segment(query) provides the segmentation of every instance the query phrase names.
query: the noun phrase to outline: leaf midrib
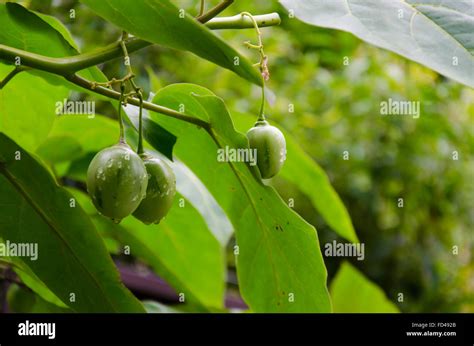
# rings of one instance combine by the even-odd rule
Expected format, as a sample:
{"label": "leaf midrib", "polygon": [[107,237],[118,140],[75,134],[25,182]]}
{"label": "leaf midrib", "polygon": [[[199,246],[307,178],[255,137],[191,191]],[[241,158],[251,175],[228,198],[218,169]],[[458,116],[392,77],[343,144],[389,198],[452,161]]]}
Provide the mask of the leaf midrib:
{"label": "leaf midrib", "polygon": [[[460,42],[453,36],[442,27],[422,12],[414,5],[406,2],[406,0],[400,0],[400,2],[404,4],[409,8],[411,8],[414,12],[412,17],[416,17],[416,14],[420,14],[429,21],[437,28],[442,32],[444,32],[446,36],[452,39],[457,45],[461,46],[462,50],[466,51],[468,54],[473,55],[467,48],[463,46],[461,42]],[[358,17],[354,15],[350,7],[350,0],[344,0],[347,6],[348,14],[349,15],[357,19],[358,22],[365,28],[366,28],[369,33],[373,35],[373,31],[369,30],[369,29]],[[410,36],[417,44],[419,46],[417,41],[412,33],[411,24],[410,25]],[[419,4],[421,5],[430,6],[429,4]],[[389,43],[385,40],[382,40],[386,43]],[[376,37],[381,38],[377,35]]]}
{"label": "leaf midrib", "polygon": [[[254,201],[251,196],[246,186],[238,173],[234,163],[230,161],[229,164],[246,195],[254,212],[256,218],[262,230],[262,236],[265,237],[265,240],[269,240],[268,239],[267,229],[264,224],[263,224]],[[279,278],[275,269],[274,263],[271,251],[267,251],[268,255],[270,258],[270,262],[272,266],[272,272],[275,278],[277,289],[277,293],[282,286],[281,286]],[[218,139],[211,127],[209,133],[219,147],[223,149],[223,146]]]}
{"label": "leaf midrib", "polygon": [[[415,12],[414,16],[419,13],[420,14],[432,23],[433,23],[436,28],[442,32],[443,32],[447,35],[446,36],[450,38],[455,42],[464,50],[470,55],[474,55],[474,54],[469,51],[461,42],[444,28],[424,13],[417,8],[416,4],[410,4],[405,2],[405,0],[402,0],[403,2],[412,8]],[[449,8],[444,6],[435,6],[428,4],[423,4],[421,3],[417,5],[429,7],[442,7],[451,10],[451,11],[459,13],[458,11]],[[412,32],[412,19],[410,22],[410,31],[411,35],[416,42],[416,40]]]}

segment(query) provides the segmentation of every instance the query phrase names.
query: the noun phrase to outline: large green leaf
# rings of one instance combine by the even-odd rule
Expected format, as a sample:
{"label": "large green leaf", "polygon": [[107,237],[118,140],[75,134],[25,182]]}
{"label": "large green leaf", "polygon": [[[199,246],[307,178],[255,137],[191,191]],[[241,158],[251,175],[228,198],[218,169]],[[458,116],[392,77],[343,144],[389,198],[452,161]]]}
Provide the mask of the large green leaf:
{"label": "large green leaf", "polygon": [[390,301],[386,297],[382,289],[368,279],[348,262],[344,262],[331,283],[330,289],[334,312],[341,313],[394,313],[399,312],[398,308]]}
{"label": "large green leaf", "polygon": [[201,215],[206,223],[208,228],[212,233],[216,239],[220,242],[221,246],[225,248],[233,234],[233,228],[231,223],[222,209],[212,195],[198,177],[184,164],[178,160],[176,160],[173,169],[175,173],[177,182],[177,189],[198,211]]}
{"label": "large green leaf", "polygon": [[106,117],[97,115],[92,118],[85,115],[64,115],[56,118],[46,140],[38,147],[37,152],[40,156],[50,162],[71,161],[84,154],[91,152],[95,153],[104,148],[116,144],[118,140],[119,128],[118,122]]}
{"label": "large green leaf", "polygon": [[199,86],[186,84],[177,84],[165,88],[159,91],[152,101],[177,110],[180,104],[184,105],[186,114],[209,121],[212,127],[211,133],[179,120],[151,115],[151,119],[157,122],[171,132],[177,134],[179,139],[175,148],[175,153],[201,180],[209,190],[226,213],[234,226],[238,247],[237,264],[240,289],[244,299],[254,311],[279,312],[327,311],[331,310],[326,284],[326,271],[321,254],[315,229],[290,209],[281,199],[272,187],[266,186],[260,181],[257,170],[242,162],[226,163],[217,161],[217,149],[221,147],[238,148],[248,148],[248,142],[245,136],[235,130],[228,112],[223,102],[208,90]]}
{"label": "large green leaf", "polygon": [[77,52],[64,37],[49,24],[38,16],[38,15],[15,3],[8,2],[5,4],[0,4],[0,20],[2,24],[2,29],[0,32],[0,43],[8,46],[51,57],[62,57],[75,54]]}
{"label": "large green leaf", "polygon": [[[28,150],[35,150],[45,137],[51,127],[55,116],[56,102],[62,102],[69,94],[68,88],[94,94],[95,98],[105,98],[90,91],[79,87],[58,76],[36,70],[32,70],[15,77],[4,89],[0,90],[0,113],[6,115],[0,119],[0,130],[5,132]],[[12,3],[0,4],[0,22],[5,25],[4,30],[0,31],[0,43],[9,46],[52,57],[64,57],[78,54],[77,48],[71,35],[63,24],[53,17],[42,14],[32,12],[18,4]],[[175,136],[157,126],[148,129],[153,135],[160,151],[171,158],[173,146],[176,140]],[[94,81],[103,82],[107,79],[100,69],[95,66],[79,72],[80,76]],[[0,79],[13,70],[13,66],[0,64]],[[22,116],[17,116],[19,100],[22,100]],[[113,105],[118,105],[114,100]],[[36,119],[42,119],[41,123]]]}
{"label": "large green leaf", "polygon": [[[9,2],[5,4],[0,4],[0,22],[2,22],[2,31],[0,31],[0,44],[51,57],[64,57],[78,54],[77,46],[68,30],[60,21],[53,17],[31,11],[18,4]],[[75,86],[60,77],[40,71],[32,71],[30,72],[48,80],[50,83],[58,85],[67,85],[70,87],[77,88]],[[105,80],[101,71],[96,67],[91,67],[78,73],[84,77],[90,79],[94,79],[101,82]]]}
{"label": "large green leaf", "polygon": [[442,74],[466,85],[474,87],[474,8],[472,0],[392,0],[388,1],[372,0],[279,0],[282,4],[298,18],[307,23],[314,25],[347,31],[369,43],[389,50],[422,64]]}
{"label": "large green leaf", "polygon": [[[67,307],[36,275],[24,262],[21,257],[0,257],[0,265],[3,261],[10,266],[20,278],[21,282],[46,301],[60,307]],[[5,242],[0,236],[0,243],[5,243]]]}
{"label": "large green leaf", "polygon": [[[69,91],[66,86],[71,84],[55,76],[45,73],[34,73],[24,72],[13,78],[0,92],[0,130],[6,133],[26,149],[33,150],[41,143],[48,133],[56,116],[56,102],[61,102],[68,97]],[[34,13],[15,3],[0,4],[0,21],[2,25],[0,32],[0,43],[9,46],[52,57],[62,57],[78,53],[63,36],[45,21]],[[0,64],[0,78],[4,78],[8,72],[13,71],[13,65]],[[99,70],[95,68],[82,72],[86,76],[94,76],[99,77]]]}
{"label": "large green leaf", "polygon": [[154,43],[177,49],[189,51],[203,58],[235,72],[244,78],[258,85],[262,85],[262,79],[257,70],[248,60],[203,25],[187,14],[183,17],[180,16],[180,9],[168,0],[148,0],[140,1],[118,0],[80,0],[101,16],[123,29],[141,38]]}
{"label": "large green leaf", "polygon": [[24,262],[18,258],[13,258],[13,263],[17,266],[13,267],[16,273],[24,284],[27,286],[44,300],[57,306],[65,308],[66,304],[59,299],[37,276]]}
{"label": "large green leaf", "polygon": [[[38,259],[34,261],[27,258],[22,261],[62,302],[67,304],[73,311],[88,312],[138,312],[145,311],[137,299],[121,284],[119,276],[109,255],[93,224],[79,205],[71,206],[72,195],[55,183],[54,179],[44,167],[23,149],[2,133],[0,135],[0,203],[2,207],[0,221],[0,237],[14,243],[38,243]],[[70,302],[71,294],[75,294],[75,302]]]}
{"label": "large green leaf", "polygon": [[72,161],[82,157],[88,153],[95,153],[104,148],[116,144],[118,140],[119,126],[117,121],[101,116],[90,117],[86,115],[61,115],[55,119],[47,138],[38,146],[36,153],[45,161],[52,164]]}
{"label": "large green leaf", "polygon": [[132,217],[125,218],[120,225],[116,225],[106,218],[98,214],[87,195],[76,189],[73,193],[82,206],[91,216],[102,234],[116,238],[125,246],[129,246],[131,255],[148,263],[154,270],[159,275],[175,288],[176,292],[185,293],[185,303],[193,304],[197,309],[222,308],[225,288],[225,272],[224,249],[208,230],[202,218],[188,201],[177,195],[174,204],[169,213],[158,225],[146,225]]}
{"label": "large green leaf", "polygon": [[[55,119],[55,103],[68,97],[69,91],[65,86],[54,86],[38,76],[27,73],[21,73],[8,83],[4,88],[0,90],[0,130],[8,135],[28,150],[34,150],[43,140],[47,135]],[[0,63],[0,78],[3,78],[13,67]]]}
{"label": "large green leaf", "polygon": [[10,312],[19,313],[68,313],[73,312],[69,309],[52,304],[44,299],[40,296],[30,291],[15,284],[9,287],[7,298]]}
{"label": "large green leaf", "polygon": [[[279,175],[292,183],[300,189],[310,199],[314,206],[321,214],[329,226],[342,237],[353,242],[357,242],[358,240],[349,215],[345,207],[334,189],[331,185],[327,176],[320,166],[300,147],[295,139],[287,132],[280,128],[286,138],[287,150],[287,159]],[[240,132],[245,132],[254,125],[257,117],[246,114],[238,114],[233,117],[236,127]]]}
{"label": "large green leaf", "polygon": [[224,254],[224,249],[208,230],[206,224],[202,218],[189,202],[185,201],[184,206],[180,207],[181,196],[177,195],[173,206],[166,218],[157,225],[146,226],[134,218],[126,218],[120,226],[125,228],[116,234],[122,243],[130,245],[133,254],[149,263],[158,274],[174,287],[176,291],[184,293],[186,298],[185,302],[208,308],[223,308],[226,277]]}

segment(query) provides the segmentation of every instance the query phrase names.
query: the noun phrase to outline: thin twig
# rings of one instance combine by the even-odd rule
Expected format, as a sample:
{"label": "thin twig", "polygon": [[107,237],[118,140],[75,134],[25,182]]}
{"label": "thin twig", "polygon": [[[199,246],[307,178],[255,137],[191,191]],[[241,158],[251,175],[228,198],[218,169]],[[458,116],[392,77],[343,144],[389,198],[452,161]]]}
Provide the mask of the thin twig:
{"label": "thin twig", "polygon": [[223,1],[205,13],[197,17],[197,20],[203,23],[207,22],[211,19],[215,17],[220,13],[222,12],[234,2],[234,0],[223,0]]}
{"label": "thin twig", "polygon": [[[200,119],[189,116],[181,113],[172,109],[144,101],[143,104],[143,108],[159,113],[194,124],[207,130],[210,128],[210,124]],[[120,100],[120,93],[110,89],[100,86],[93,88],[93,82],[75,74],[73,75],[65,77],[67,80],[75,84],[93,92],[106,96],[113,99]],[[127,99],[127,102],[136,106],[140,106],[140,102],[139,98],[134,97]]]}
{"label": "thin twig", "polygon": [[[127,39],[125,43],[117,42],[96,51],[81,54],[74,56],[62,58],[53,58],[0,44],[0,59],[11,62],[15,62],[19,57],[21,60],[21,69],[28,69],[32,68],[62,76],[66,79],[76,84],[89,90],[118,100],[121,97],[119,93],[105,87],[117,82],[121,83],[126,77],[129,81],[131,76],[127,76],[119,80],[113,79],[105,83],[93,82],[85,79],[77,75],[76,72],[108,61],[117,58],[123,54],[123,47],[126,48],[127,54],[151,45],[149,42],[135,38]],[[196,118],[185,115],[171,109],[148,102],[143,103],[144,108],[191,123],[195,124],[208,130],[210,129],[209,123]],[[213,28],[219,28],[223,27],[230,28],[234,26],[238,28],[254,27],[254,22],[243,20],[243,16],[238,16],[223,18],[219,18],[219,23],[215,24]],[[203,15],[198,21],[208,24],[213,20],[208,21],[210,17],[215,16],[231,4],[233,0],[226,0],[221,3]],[[254,17],[259,26],[265,26],[265,23],[273,23],[270,25],[278,25],[280,21],[278,14],[274,13]],[[12,72],[1,82],[4,86],[17,72]],[[130,99],[130,103],[139,106],[140,102],[138,98],[135,97]],[[134,88],[134,83],[131,83]]]}
{"label": "thin twig", "polygon": [[[246,29],[254,27],[253,21],[246,17],[244,17],[240,14],[229,17],[216,17],[209,21],[205,24],[208,28],[212,30],[227,29]],[[278,13],[268,13],[270,14],[257,15],[253,16],[255,20],[260,28],[264,27],[277,26],[282,22]]]}
{"label": "thin twig", "polygon": [[200,10],[198,16],[198,17],[203,15],[204,11],[204,9],[205,5],[204,7],[205,0],[201,0],[200,5]]}
{"label": "thin twig", "polygon": [[265,121],[264,109],[265,105],[265,83],[270,77],[268,66],[268,59],[264,51],[264,47],[262,39],[262,34],[260,30],[257,22],[254,16],[248,12],[241,13],[242,18],[248,17],[252,22],[256,31],[258,38],[258,45],[251,44],[249,41],[244,44],[250,49],[255,49],[259,51],[260,56],[260,60],[258,64],[262,78],[262,86],[261,106],[259,112],[258,121]]}

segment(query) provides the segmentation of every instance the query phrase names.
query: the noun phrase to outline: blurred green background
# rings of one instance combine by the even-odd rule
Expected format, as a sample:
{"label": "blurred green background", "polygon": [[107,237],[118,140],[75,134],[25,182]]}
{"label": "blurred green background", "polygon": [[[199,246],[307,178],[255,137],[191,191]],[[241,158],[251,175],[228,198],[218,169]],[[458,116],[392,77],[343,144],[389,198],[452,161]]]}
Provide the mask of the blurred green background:
{"label": "blurred green background", "polygon": [[[369,278],[380,286],[403,312],[474,312],[474,136],[474,90],[447,79],[424,67],[391,53],[366,44],[348,33],[313,27],[290,18],[276,1],[257,1],[239,0],[222,14],[229,16],[245,10],[255,14],[278,11],[282,18],[282,26],[262,29],[265,51],[268,56],[271,78],[267,85],[273,95],[273,105],[267,105],[267,116],[298,138],[301,146],[322,166],[348,209],[360,240],[365,244],[365,260],[351,262]],[[139,83],[149,93],[171,83],[188,82],[205,86],[224,99],[231,111],[257,113],[260,105],[260,90],[233,74],[190,54],[154,46],[133,54],[131,60]],[[22,2],[34,10],[54,15],[67,25],[83,52],[119,40],[120,30],[99,19],[87,8],[74,0],[33,0]],[[335,239],[342,242],[324,223],[305,196],[288,183],[277,180],[273,183],[284,198],[294,198],[296,211],[317,227],[321,246]],[[408,116],[380,116],[380,103],[388,98],[421,102],[421,114],[419,119]],[[216,32],[257,63],[258,55],[244,47],[243,41],[257,41],[254,30],[229,30]],[[115,61],[102,66],[107,76],[120,76],[126,71]],[[340,265],[341,258],[324,257],[331,281]],[[199,0],[175,1],[192,15],[198,14]],[[115,110],[105,101],[96,112],[115,117]],[[397,206],[399,197],[404,199],[403,209]],[[343,151],[349,151],[349,160],[343,160]],[[207,7],[215,5],[218,1],[206,1]],[[404,295],[403,303],[397,300],[399,292]],[[458,151],[459,159],[453,160],[453,151]],[[70,9],[75,9],[75,18],[70,18]],[[458,254],[453,254],[453,246],[458,246]]]}

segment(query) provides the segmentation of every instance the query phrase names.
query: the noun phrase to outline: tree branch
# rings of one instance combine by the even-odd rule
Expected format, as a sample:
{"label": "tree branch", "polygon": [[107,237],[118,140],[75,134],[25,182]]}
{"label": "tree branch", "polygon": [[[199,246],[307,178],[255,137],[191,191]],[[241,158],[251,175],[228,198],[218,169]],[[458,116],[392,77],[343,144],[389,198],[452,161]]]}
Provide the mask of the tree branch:
{"label": "tree branch", "polygon": [[[21,60],[21,65],[61,75],[70,74],[116,58],[122,55],[122,49],[119,42],[116,42],[98,50],[63,58],[54,58],[45,56],[0,44],[0,58],[13,63],[18,56]],[[126,42],[128,52],[133,52],[150,45],[150,43],[140,39],[131,39]]]}
{"label": "tree branch", "polygon": [[[218,17],[211,20],[206,23],[206,26],[210,29],[214,30],[223,29],[239,29],[254,28],[254,22],[249,18],[239,14],[229,17]],[[257,15],[253,16],[259,28],[279,25],[282,22],[278,13],[268,13],[270,14]]]}
{"label": "tree branch", "polygon": [[[122,49],[118,41],[98,50],[63,58],[55,58],[44,56],[19,49],[0,44],[0,58],[13,63],[19,57],[21,60],[21,65],[61,75],[71,74],[98,64],[106,62],[121,56],[122,54]],[[206,25],[213,29],[252,28],[254,24],[247,18],[243,18],[240,14],[232,17],[228,17],[216,18],[207,22]],[[281,22],[277,12],[272,14],[260,15],[254,17],[260,27],[262,26],[277,25]],[[131,53],[153,44],[138,38],[133,38],[125,42],[127,51]]]}
{"label": "tree branch", "polygon": [[[210,128],[210,124],[200,119],[185,115],[179,112],[169,108],[154,104],[149,102],[143,101],[143,108],[159,113],[194,124],[207,130],[211,129]],[[108,97],[113,99],[120,100],[120,93],[110,89],[100,86],[95,86],[93,82],[74,74],[75,75],[65,76],[66,79],[71,82],[88,90]],[[127,99],[127,103],[132,104],[136,106],[140,106],[140,100],[135,97]]]}
{"label": "tree branch", "polygon": [[[85,79],[77,75],[76,72],[111,60],[122,56],[123,52],[120,42],[116,42],[98,50],[63,58],[57,58],[49,57],[0,44],[0,59],[13,63],[20,57],[21,67],[14,70],[7,75],[0,83],[0,89],[8,83],[19,71],[31,68],[40,70],[62,76],[71,82],[96,93],[118,100],[121,95],[114,90],[94,85],[94,82]],[[225,0],[197,19],[211,29],[233,29],[252,28],[254,23],[240,15],[229,17],[216,18],[208,20],[219,13],[231,4],[234,0]],[[210,125],[206,122],[199,119],[184,115],[174,110],[148,102],[144,102],[143,107],[149,110],[179,119],[202,127],[209,131]],[[277,13],[254,16],[259,26],[264,26],[277,25],[281,22]],[[152,45],[152,43],[136,38],[131,38],[125,42],[126,50],[130,53],[146,47]],[[139,106],[139,98],[131,98],[127,101],[134,105]]]}
{"label": "tree branch", "polygon": [[[140,274],[137,273],[137,268],[132,265],[120,262],[116,262],[116,265],[120,273],[124,285],[137,295],[144,296],[150,299],[158,300],[176,304],[179,303],[179,297],[175,290],[165,281],[150,270],[143,271],[143,268],[140,268]],[[228,290],[225,296],[225,307],[231,309],[248,309],[248,307],[239,295]]]}

